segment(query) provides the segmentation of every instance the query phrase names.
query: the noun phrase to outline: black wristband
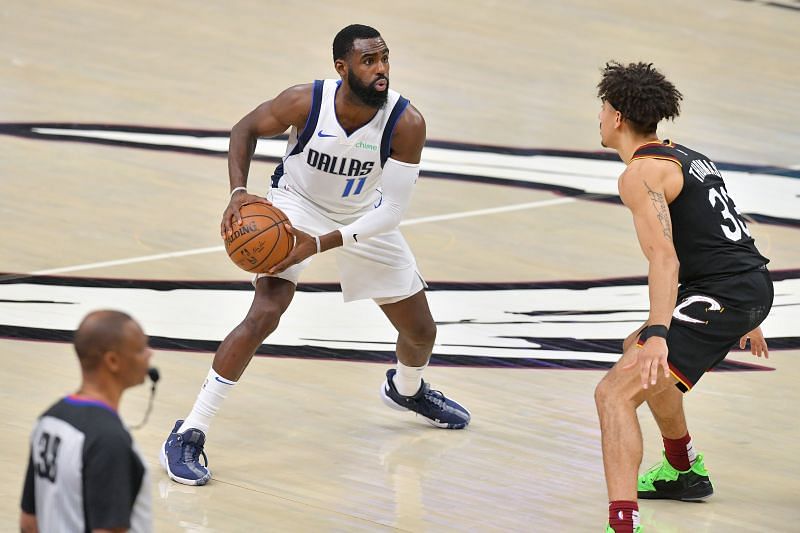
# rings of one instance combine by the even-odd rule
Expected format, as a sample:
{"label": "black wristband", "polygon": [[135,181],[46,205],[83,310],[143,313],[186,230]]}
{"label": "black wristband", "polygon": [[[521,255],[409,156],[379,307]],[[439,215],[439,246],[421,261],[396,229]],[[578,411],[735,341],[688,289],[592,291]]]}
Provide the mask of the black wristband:
{"label": "black wristband", "polygon": [[645,339],[652,337],[661,337],[667,339],[668,334],[668,330],[667,326],[661,325],[650,325],[645,330]]}

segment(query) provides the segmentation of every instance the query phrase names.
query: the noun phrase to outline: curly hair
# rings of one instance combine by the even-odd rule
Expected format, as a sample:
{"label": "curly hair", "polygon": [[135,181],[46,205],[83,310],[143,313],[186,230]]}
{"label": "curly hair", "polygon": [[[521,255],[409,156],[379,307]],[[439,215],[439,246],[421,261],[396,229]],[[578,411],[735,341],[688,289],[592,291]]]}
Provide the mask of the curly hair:
{"label": "curly hair", "polygon": [[353,49],[353,44],[356,39],[368,39],[380,37],[380,33],[376,29],[369,26],[358,24],[353,24],[344,28],[338,32],[334,39],[332,49],[334,62],[338,59],[344,59]]}
{"label": "curly hair", "polygon": [[682,94],[650,63],[641,62],[624,65],[615,61],[608,61],[602,72],[602,78],[598,85],[598,98],[608,102],[628,120],[636,132],[643,134],[650,134],[655,132],[658,123],[663,119],[673,119],[680,114],[680,102],[683,98]]}

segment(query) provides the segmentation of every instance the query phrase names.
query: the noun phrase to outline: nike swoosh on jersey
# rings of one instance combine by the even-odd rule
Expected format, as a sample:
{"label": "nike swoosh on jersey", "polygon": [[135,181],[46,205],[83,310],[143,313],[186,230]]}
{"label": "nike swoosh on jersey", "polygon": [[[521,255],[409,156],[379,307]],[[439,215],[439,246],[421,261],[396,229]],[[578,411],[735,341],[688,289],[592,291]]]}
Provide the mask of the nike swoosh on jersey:
{"label": "nike swoosh on jersey", "polygon": [[329,137],[327,138],[338,137],[334,134],[325,134],[321,129],[317,134],[319,138],[320,137],[324,138]]}

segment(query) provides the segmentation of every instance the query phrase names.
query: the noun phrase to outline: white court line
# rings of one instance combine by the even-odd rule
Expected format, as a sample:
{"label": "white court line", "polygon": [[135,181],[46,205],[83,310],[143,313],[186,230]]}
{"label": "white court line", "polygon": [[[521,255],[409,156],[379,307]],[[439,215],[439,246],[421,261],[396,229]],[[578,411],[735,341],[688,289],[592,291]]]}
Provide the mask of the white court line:
{"label": "white court line", "polygon": [[400,226],[412,225],[437,221],[449,220],[489,214],[494,214],[520,210],[531,209],[575,202],[578,198],[572,197],[549,200],[510,205],[505,207],[491,208],[455,213],[444,215],[438,215],[407,220],[400,223]]}
{"label": "white court line", "polygon": [[[224,246],[214,246],[209,247],[166,253],[86,264],[36,271],[30,275],[48,275],[115,266],[146,262],[216,252],[224,251]],[[576,197],[569,197],[549,200],[510,205],[502,207],[482,209],[442,215],[438,215],[405,220],[400,223],[401,226],[413,225],[431,222],[457,219],[490,214],[494,214],[549,206],[570,203],[577,201]]]}
{"label": "white court line", "polygon": [[224,250],[224,246],[209,247],[182,251],[143,256],[138,257],[101,262],[37,271],[30,273],[33,275],[47,275],[84,270],[137,263],[179,257],[202,254]]}

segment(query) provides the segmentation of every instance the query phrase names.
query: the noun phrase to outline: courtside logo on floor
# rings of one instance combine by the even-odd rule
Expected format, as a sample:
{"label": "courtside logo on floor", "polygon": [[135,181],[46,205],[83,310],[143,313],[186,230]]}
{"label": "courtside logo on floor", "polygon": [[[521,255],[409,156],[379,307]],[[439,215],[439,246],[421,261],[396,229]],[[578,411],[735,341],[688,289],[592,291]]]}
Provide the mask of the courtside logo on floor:
{"label": "courtside logo on floor", "polygon": [[[622,339],[646,320],[648,303],[646,279],[619,279],[538,283],[433,283],[428,296],[439,328],[432,363],[453,365],[550,368],[608,368],[618,359]],[[250,283],[223,282],[215,283],[140,281],[0,274],[0,335],[7,338],[68,341],[84,313],[113,302],[143,322],[155,348],[212,351],[237,323],[253,298]],[[423,153],[422,173],[428,177],[549,190],[570,198],[547,200],[544,204],[579,200],[617,202],[617,177],[624,167],[613,153],[521,149],[429,141]],[[262,355],[392,362],[396,333],[371,301],[342,304],[338,285],[300,285],[294,304],[282,319],[281,326],[257,352]],[[46,141],[78,142],[225,157],[228,147],[228,132],[90,124],[18,123],[0,125],[0,134]],[[731,194],[740,201],[739,210],[755,220],[800,228],[800,170],[760,166],[718,163]],[[800,335],[789,325],[800,323],[800,270],[776,273],[776,303],[764,326],[772,349],[800,348]],[[277,162],[284,154],[286,139],[259,139],[255,158]],[[761,366],[729,362],[722,369],[765,369]],[[42,274],[80,270],[83,266],[42,272]],[[213,247],[187,253],[214,251]]]}
{"label": "courtside logo on floor", "polygon": [[[645,279],[627,279],[534,283],[432,283],[428,296],[438,330],[432,364],[518,368],[609,368],[619,357],[622,339],[647,319],[648,294]],[[236,326],[252,300],[252,288],[248,282],[167,282],[36,276],[11,278],[0,279],[0,336],[19,339],[69,341],[78,323],[87,311],[107,306],[109,302],[137,317],[143,324],[154,348],[214,351],[222,339]],[[269,356],[384,362],[394,361],[395,331],[371,300],[344,304],[337,284],[301,284],[293,302],[276,331],[257,352]],[[800,337],[795,325],[800,322],[800,271],[775,272],[775,306],[764,324],[772,349],[800,348]],[[729,362],[722,369],[764,369],[753,365]]]}
{"label": "courtside logo on floor", "polygon": [[[565,195],[595,201],[618,201],[617,178],[624,167],[616,155],[608,152],[583,152],[564,150],[521,149],[508,147],[476,145],[429,140],[424,150],[421,165],[421,173],[430,178],[442,178],[550,190]],[[48,123],[0,123],[0,134],[50,141],[82,142],[157,150],[164,150],[224,157],[228,153],[228,131],[196,130],[116,125]],[[756,165],[716,163],[725,177],[728,192],[737,199],[739,212],[757,221],[800,227],[800,178],[800,170]],[[257,159],[279,162],[285,151],[287,138],[259,139],[255,154]],[[264,177],[263,189],[268,186]]]}

